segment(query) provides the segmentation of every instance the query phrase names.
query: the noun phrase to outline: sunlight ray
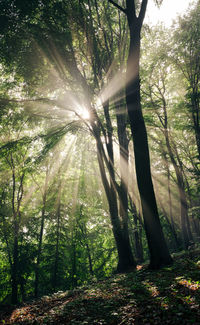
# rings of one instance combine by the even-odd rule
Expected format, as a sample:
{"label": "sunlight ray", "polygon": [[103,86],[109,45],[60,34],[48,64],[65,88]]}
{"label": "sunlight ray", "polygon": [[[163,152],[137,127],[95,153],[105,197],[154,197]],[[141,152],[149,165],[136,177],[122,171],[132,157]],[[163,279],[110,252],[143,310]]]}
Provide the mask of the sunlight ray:
{"label": "sunlight ray", "polygon": [[[87,108],[82,105],[83,100],[80,95],[77,91],[69,90],[71,87],[69,80],[67,78],[67,73],[65,65],[53,41],[50,39],[50,47],[48,47],[49,54],[52,58],[53,63],[54,62],[55,66],[52,65],[48,56],[37,43],[35,40],[35,44],[37,48],[42,54],[48,64],[51,68],[50,73],[52,74],[52,78],[56,79],[58,84],[59,82],[61,86],[61,89],[57,90],[53,97],[52,105],[54,110],[52,118],[69,119],[69,118],[73,119],[75,117],[76,113],[82,117],[82,119],[89,120],[90,118],[90,114]],[[46,103],[44,100],[43,104],[42,101],[39,106],[35,107],[34,103],[30,104],[29,103],[29,107],[33,112],[35,109],[35,113],[40,112],[41,115],[41,108],[43,113],[52,116],[52,106],[50,111],[49,106],[50,102]],[[67,85],[69,86],[69,89],[66,89]],[[75,115],[71,114],[74,113]]]}

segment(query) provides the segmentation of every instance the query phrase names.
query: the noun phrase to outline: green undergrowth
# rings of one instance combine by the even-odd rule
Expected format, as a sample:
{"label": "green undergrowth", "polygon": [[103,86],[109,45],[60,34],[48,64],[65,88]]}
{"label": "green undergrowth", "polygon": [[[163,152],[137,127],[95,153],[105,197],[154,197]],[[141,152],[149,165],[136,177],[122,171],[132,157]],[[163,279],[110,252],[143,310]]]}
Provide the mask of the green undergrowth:
{"label": "green undergrowth", "polygon": [[187,253],[182,256],[174,256],[174,264],[158,271],[151,271],[145,266],[139,266],[136,271],[126,274],[117,274],[112,277],[83,287],[78,288],[72,291],[60,292],[50,296],[45,296],[38,300],[28,304],[24,304],[10,313],[3,311],[0,324],[69,324],[73,325],[78,324],[86,325],[97,324],[122,324],[126,325],[133,324],[177,324],[200,324],[200,258],[199,251]]}

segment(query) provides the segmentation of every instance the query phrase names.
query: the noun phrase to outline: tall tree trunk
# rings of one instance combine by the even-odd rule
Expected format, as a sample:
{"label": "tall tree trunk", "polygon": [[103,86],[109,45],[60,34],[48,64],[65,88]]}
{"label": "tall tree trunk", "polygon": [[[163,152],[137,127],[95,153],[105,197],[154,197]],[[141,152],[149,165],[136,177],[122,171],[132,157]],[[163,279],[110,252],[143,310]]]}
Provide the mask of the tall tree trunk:
{"label": "tall tree trunk", "polygon": [[[72,237],[72,260],[71,258],[72,262],[72,275],[71,273],[72,279],[72,288],[75,288],[77,285],[77,261],[76,244],[76,229],[74,230],[73,228]],[[74,237],[74,233],[75,231],[75,235]]]}
{"label": "tall tree trunk", "polygon": [[163,215],[165,218],[169,226],[169,228],[174,240],[174,244],[173,247],[176,251],[180,245],[180,243],[177,236],[175,229],[172,225],[172,223],[171,223],[165,208],[164,208],[161,198],[159,198],[159,195],[157,195],[158,201],[162,211]]}
{"label": "tall tree trunk", "polygon": [[169,253],[160,222],[151,175],[150,164],[149,150],[146,129],[141,107],[140,92],[139,66],[140,50],[140,34],[146,7],[147,1],[143,0],[139,17],[137,18],[133,0],[127,0],[127,15],[130,33],[130,45],[127,63],[126,92],[126,100],[132,135],[134,146],[135,163],[137,180],[141,201],[145,230],[147,238],[150,255],[150,268],[155,269],[172,263],[172,259]]}
{"label": "tall tree trunk", "polygon": [[120,273],[126,271],[132,267],[137,266],[133,258],[129,238],[124,237],[121,226],[121,224],[118,213],[117,199],[116,195],[116,191],[114,187],[113,181],[109,184],[106,174],[105,169],[103,158],[103,154],[102,149],[103,151],[101,140],[99,134],[96,133],[97,153],[98,160],[102,181],[106,194],[108,202],[110,215],[112,226],[112,228],[115,240],[118,253],[118,264],[117,269]]}
{"label": "tall tree trunk", "polygon": [[179,245],[177,235],[176,233],[174,220],[172,210],[172,199],[171,195],[170,180],[170,175],[169,164],[166,155],[165,156],[165,161],[167,172],[167,182],[168,198],[169,214],[170,215],[171,227],[174,238],[176,248],[178,248]]}
{"label": "tall tree trunk", "polygon": [[55,257],[54,268],[52,282],[52,286],[55,292],[57,285],[57,278],[58,268],[59,252],[59,248],[60,230],[60,207],[61,201],[60,203],[61,197],[61,182],[59,182],[58,195],[57,201],[56,214],[57,218],[56,231],[56,242]]}
{"label": "tall tree trunk", "polygon": [[38,246],[37,257],[35,272],[35,286],[34,291],[35,297],[38,297],[38,290],[39,282],[40,264],[41,256],[42,244],[43,238],[44,226],[45,212],[45,208],[46,198],[43,198],[43,204],[41,220],[40,231]]}
{"label": "tall tree trunk", "polygon": [[139,263],[142,263],[144,260],[143,252],[142,239],[142,226],[139,214],[137,211],[136,207],[131,198],[130,196],[130,205],[131,209],[130,209],[133,216],[134,226],[133,234],[134,236],[134,244],[135,248],[136,258]]}
{"label": "tall tree trunk", "polygon": [[47,166],[45,182],[43,193],[42,196],[42,210],[41,221],[39,238],[37,256],[37,258],[35,272],[35,282],[34,293],[35,297],[38,297],[39,276],[40,270],[40,265],[42,246],[43,239],[44,225],[45,217],[46,205],[47,189],[48,185],[48,181],[49,171]]}
{"label": "tall tree trunk", "polygon": [[[89,267],[89,271],[91,276],[93,276],[94,272],[93,271],[93,266],[91,252],[90,246],[88,242],[89,242],[88,239],[87,232],[87,228],[85,223],[83,224],[80,223],[79,225],[81,232],[82,233],[85,245],[88,257]],[[82,213],[80,209],[80,215],[82,218]]]}
{"label": "tall tree trunk", "polygon": [[[198,229],[198,220],[195,220],[193,213],[191,213],[191,228],[193,229],[194,235],[196,238],[197,240],[200,235],[200,233]],[[190,186],[186,175],[184,172],[184,177],[187,190],[187,195],[189,203],[189,208],[191,208],[192,210],[193,205],[191,191]],[[189,216],[188,219],[189,221]]]}
{"label": "tall tree trunk", "polygon": [[20,286],[20,289],[22,300],[23,301],[27,300],[26,299],[26,294],[25,287],[26,281],[23,276],[20,276],[19,282]]}
{"label": "tall tree trunk", "polygon": [[177,180],[177,184],[179,193],[180,203],[181,226],[183,241],[183,242],[186,249],[187,249],[189,245],[190,239],[188,231],[189,227],[187,226],[189,226],[187,222],[188,216],[188,207],[186,195],[184,185],[184,181],[182,172],[175,159],[172,148],[170,143],[168,130],[166,127],[164,130],[164,134],[167,147],[170,159],[175,171]]}
{"label": "tall tree trunk", "polygon": [[128,220],[128,192],[129,166],[128,160],[129,158],[129,153],[128,146],[129,142],[127,136],[126,127],[127,123],[126,118],[127,120],[126,114],[124,111],[122,114],[122,110],[125,106],[125,102],[120,100],[116,105],[117,128],[119,144],[120,162],[120,188],[118,192],[119,200],[119,210],[120,216],[122,220],[122,227],[124,235],[125,239],[126,237],[127,242],[129,241]]}
{"label": "tall tree trunk", "polygon": [[[90,275],[93,276],[94,272],[93,271],[93,266],[91,254],[90,248],[88,243],[86,240],[86,245],[85,243],[86,247],[88,256],[89,268]],[[86,239],[87,241],[87,238]]]}
{"label": "tall tree trunk", "polygon": [[14,221],[14,238],[13,255],[13,261],[11,278],[12,282],[12,295],[11,300],[12,298],[12,303],[15,304],[18,302],[18,269],[19,265],[18,256],[18,225],[16,220],[17,216],[15,214]]}
{"label": "tall tree trunk", "polygon": [[23,195],[23,183],[25,175],[25,172],[22,173],[20,177],[19,182],[18,190],[16,190],[16,186],[17,182],[16,175],[15,166],[12,154],[10,156],[10,161],[9,163],[12,170],[12,202],[13,224],[13,228],[14,232],[13,234],[14,238],[13,249],[13,261],[11,269],[11,284],[12,290],[11,299],[13,304],[16,304],[18,301],[18,294],[19,274],[19,242],[18,244],[19,238],[19,229],[21,221],[21,219],[20,208]]}
{"label": "tall tree trunk", "polygon": [[200,161],[200,119],[199,112],[200,114],[199,99],[199,94],[198,83],[194,85],[191,85],[192,90],[192,94],[190,97],[192,110],[192,114],[194,129],[195,133],[196,143],[198,153],[198,157]]}
{"label": "tall tree trunk", "polygon": [[[163,91],[157,86],[162,104],[162,117],[156,109],[156,113],[160,122],[162,126],[162,131],[164,135],[168,153],[171,162],[174,168],[177,180],[178,191],[179,191],[180,206],[181,226],[183,242],[186,249],[187,249],[190,240],[192,240],[192,235],[189,222],[188,215],[188,208],[184,182],[184,175],[182,165],[182,163],[175,145],[170,138],[169,128],[168,123],[167,104],[165,98],[165,85],[163,84]],[[168,185],[169,183],[169,168],[166,155],[165,153],[165,162],[168,175]],[[168,186],[169,199],[171,200],[171,196],[169,184]],[[150,91],[152,103],[155,107],[152,97],[152,91]],[[165,82],[162,80],[163,83]],[[170,213],[171,215],[171,210]]]}
{"label": "tall tree trunk", "polygon": [[119,144],[120,162],[120,187],[118,192],[119,200],[119,211],[122,222],[122,229],[123,235],[127,243],[127,245],[131,247],[130,242],[129,236],[128,221],[128,193],[129,165],[128,161],[129,157],[129,153],[128,146],[129,143],[126,130],[127,122],[127,116],[126,111],[122,111],[125,109],[125,105],[124,100],[119,100],[115,106],[116,110],[117,124],[117,128]]}
{"label": "tall tree trunk", "polygon": [[[121,192],[115,180],[114,162],[113,147],[113,141],[112,136],[113,130],[110,118],[109,111],[109,101],[103,102],[104,114],[106,122],[106,131],[104,128],[103,131],[104,137],[106,141],[107,155],[106,156],[100,134],[101,125],[96,126],[94,123],[93,128],[93,133],[96,140],[98,161],[102,180],[108,202],[112,228],[115,240],[118,253],[118,263],[117,270],[120,272],[124,272],[136,266],[133,256],[130,243],[128,231],[128,223],[126,226],[127,220],[124,215],[124,222],[120,219],[119,214],[117,197],[117,193],[122,204],[121,196]],[[109,180],[106,174],[105,167],[104,163],[105,163],[109,173]]]}
{"label": "tall tree trunk", "polygon": [[138,218],[136,214],[133,214],[135,228],[134,231],[135,241],[136,257],[138,262],[141,263],[144,261],[143,254],[143,249],[142,245],[141,238],[140,234],[138,230]]}

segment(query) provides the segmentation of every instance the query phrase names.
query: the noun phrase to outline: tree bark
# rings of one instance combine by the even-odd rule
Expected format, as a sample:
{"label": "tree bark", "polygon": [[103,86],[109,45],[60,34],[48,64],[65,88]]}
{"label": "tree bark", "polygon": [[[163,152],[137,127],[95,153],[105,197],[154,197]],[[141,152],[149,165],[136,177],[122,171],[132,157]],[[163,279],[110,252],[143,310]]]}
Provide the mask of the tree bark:
{"label": "tree bark", "polygon": [[111,221],[114,236],[118,253],[118,261],[117,272],[124,272],[136,266],[132,253],[129,238],[123,235],[120,220],[118,214],[118,210],[116,192],[114,188],[112,183],[109,185],[107,178],[104,165],[103,158],[101,143],[99,138],[96,138],[97,142],[97,153],[99,165],[102,181],[106,194],[108,202]]}
{"label": "tree bark", "polygon": [[145,230],[147,238],[150,255],[150,263],[149,267],[153,269],[157,269],[161,267],[172,263],[172,259],[165,241],[159,218],[151,174],[150,167],[149,147],[148,146],[147,134],[141,107],[140,92],[139,66],[140,50],[140,34],[146,8],[147,1],[143,0],[142,3],[140,13],[138,19],[136,16],[134,1],[128,0],[126,1],[127,7],[126,9],[130,34],[130,42],[129,53],[127,63],[126,90],[126,100],[132,135],[134,145],[135,163],[137,180],[141,201]]}
{"label": "tree bark", "polygon": [[137,211],[136,207],[131,198],[130,196],[129,198],[130,206],[130,210],[132,214],[133,218],[134,225],[134,229],[132,229],[132,236],[134,236],[134,242],[135,252],[136,258],[139,263],[142,263],[144,260],[143,250],[142,239],[142,227],[141,218],[138,211],[137,213]]}

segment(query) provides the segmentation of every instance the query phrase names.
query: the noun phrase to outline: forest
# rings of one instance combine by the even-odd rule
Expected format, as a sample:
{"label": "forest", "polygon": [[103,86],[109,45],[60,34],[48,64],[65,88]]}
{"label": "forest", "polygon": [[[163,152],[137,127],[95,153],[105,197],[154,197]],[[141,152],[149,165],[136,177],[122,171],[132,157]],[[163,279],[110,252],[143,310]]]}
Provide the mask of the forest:
{"label": "forest", "polygon": [[[159,8],[164,0],[0,0],[0,176],[0,305],[14,305],[44,296],[77,288],[108,279],[116,274],[128,274],[127,281],[131,282],[129,274],[136,274],[142,265],[147,265],[148,276],[172,268],[178,257],[197,251],[200,247],[200,68],[200,0],[191,1],[186,14],[177,16],[170,28],[161,23],[153,25],[146,23],[145,16],[149,3],[154,2]],[[94,324],[130,324],[108,321],[104,323],[99,321]],[[89,322],[69,322],[69,324],[93,324]],[[196,262],[199,268],[198,253]]]}

